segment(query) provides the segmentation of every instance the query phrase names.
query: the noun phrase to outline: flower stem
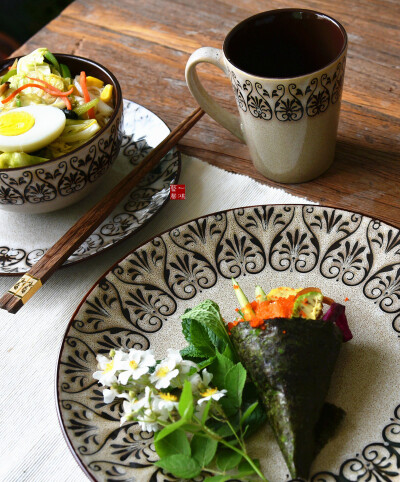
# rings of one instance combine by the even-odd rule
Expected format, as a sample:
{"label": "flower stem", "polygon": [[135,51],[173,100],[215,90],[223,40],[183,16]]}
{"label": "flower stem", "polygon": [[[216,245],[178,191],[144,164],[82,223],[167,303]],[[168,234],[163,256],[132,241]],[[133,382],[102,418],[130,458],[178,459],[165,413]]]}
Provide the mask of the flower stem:
{"label": "flower stem", "polygon": [[[253,469],[255,473],[259,476],[262,481],[267,482],[268,481],[260,470],[256,465],[253,460],[249,457],[240,440],[238,438],[239,442],[242,449],[235,448],[235,446],[228,442],[222,437],[221,437],[205,425],[202,426],[205,433],[210,436],[210,438],[217,440],[222,444],[239,454],[246,460]],[[228,424],[237,439],[237,435],[233,428],[227,420]]]}

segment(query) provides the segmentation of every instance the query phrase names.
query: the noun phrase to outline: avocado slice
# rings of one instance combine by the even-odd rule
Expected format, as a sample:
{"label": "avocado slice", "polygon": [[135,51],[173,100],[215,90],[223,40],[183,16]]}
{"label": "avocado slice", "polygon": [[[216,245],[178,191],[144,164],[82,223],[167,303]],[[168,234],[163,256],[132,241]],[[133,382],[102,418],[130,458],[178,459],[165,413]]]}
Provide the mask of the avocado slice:
{"label": "avocado slice", "polygon": [[284,457],[292,478],[302,477],[308,479],[311,464],[321,445],[321,441],[318,435],[318,425],[334,368],[342,342],[342,333],[335,324],[321,320],[298,318],[276,318],[265,320],[265,329],[252,328],[248,322],[239,323],[231,329],[231,339],[241,361],[255,385],[280,448]]}
{"label": "avocado slice", "polygon": [[323,308],[323,295],[319,292],[311,291],[299,296],[295,300],[292,313],[292,318],[303,317],[301,318],[311,319],[315,320],[320,318],[322,314]]}

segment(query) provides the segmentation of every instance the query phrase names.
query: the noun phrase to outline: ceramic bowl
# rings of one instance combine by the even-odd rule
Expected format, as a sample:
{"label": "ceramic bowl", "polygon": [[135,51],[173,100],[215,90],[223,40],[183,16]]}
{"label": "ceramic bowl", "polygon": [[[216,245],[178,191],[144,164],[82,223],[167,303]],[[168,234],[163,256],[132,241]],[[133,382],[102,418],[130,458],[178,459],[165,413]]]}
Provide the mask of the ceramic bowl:
{"label": "ceramic bowl", "polygon": [[[97,187],[100,180],[105,175],[117,156],[122,138],[120,130],[121,118],[123,110],[122,93],[117,78],[107,69],[98,63],[91,60],[76,56],[64,54],[55,54],[56,58],[70,68],[72,76],[84,71],[89,75],[96,77],[113,86],[113,98],[114,111],[107,125],[86,143],[64,155],[40,164],[8,169],[0,169],[0,209],[23,214],[51,212],[66,207],[81,200]],[[13,63],[15,59],[8,59],[0,63],[0,73]]]}

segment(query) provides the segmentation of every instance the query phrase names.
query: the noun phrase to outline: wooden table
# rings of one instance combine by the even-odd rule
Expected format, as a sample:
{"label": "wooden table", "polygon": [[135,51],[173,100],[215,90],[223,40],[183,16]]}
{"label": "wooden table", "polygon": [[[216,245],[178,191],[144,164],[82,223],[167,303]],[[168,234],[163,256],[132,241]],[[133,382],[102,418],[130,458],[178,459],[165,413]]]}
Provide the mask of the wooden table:
{"label": "wooden table", "polygon": [[[362,212],[400,227],[400,104],[399,100],[400,80],[400,2],[396,0],[343,0],[339,2],[324,0],[303,0],[302,7],[321,11],[339,20],[348,31],[349,47],[335,162],[329,170],[318,179],[302,184],[280,185],[267,180],[255,170],[250,159],[247,147],[207,116],[186,136],[180,145],[182,152],[195,156],[227,170],[246,174],[264,183],[279,186],[290,192],[323,204]],[[264,10],[287,7],[299,7],[298,2],[293,0],[200,0],[76,0],[57,18],[40,31],[18,50],[16,54],[25,54],[36,48],[45,46],[54,52],[69,53],[91,58],[103,64],[113,71],[120,81],[125,98],[132,99],[152,110],[174,128],[197,105],[185,85],[184,70],[187,59],[194,50],[202,46],[220,47],[227,32],[242,19]],[[201,68],[204,85],[213,91],[217,100],[230,110],[235,111],[234,98],[229,82],[218,69],[206,66]]]}

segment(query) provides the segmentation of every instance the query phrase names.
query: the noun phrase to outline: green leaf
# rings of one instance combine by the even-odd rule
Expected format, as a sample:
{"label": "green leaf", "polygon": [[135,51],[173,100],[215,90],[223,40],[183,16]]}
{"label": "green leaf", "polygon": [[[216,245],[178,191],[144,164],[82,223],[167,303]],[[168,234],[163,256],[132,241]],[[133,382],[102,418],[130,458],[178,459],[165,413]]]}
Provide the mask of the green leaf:
{"label": "green leaf", "polygon": [[242,416],[240,422],[241,426],[246,421],[257,407],[259,402],[257,401],[256,401],[246,409],[246,410]]}
{"label": "green leaf", "polygon": [[217,455],[216,462],[217,466],[220,470],[225,471],[230,470],[238,466],[238,465],[242,459],[242,455],[238,453],[228,449],[219,449]]}
{"label": "green leaf", "polygon": [[201,422],[203,426],[206,423],[211,406],[212,400],[213,399],[209,399],[207,402],[206,406],[202,415],[202,417]]}
{"label": "green leaf", "polygon": [[205,467],[211,462],[214,457],[217,450],[218,441],[195,434],[192,439],[191,444],[190,443],[191,449],[192,457],[199,463],[201,467]]}
{"label": "green leaf", "polygon": [[267,418],[265,410],[263,409],[261,405],[257,405],[257,406],[244,423],[243,425],[245,428],[245,433],[246,437],[247,437],[254,433],[258,431],[262,425],[266,422]]}
{"label": "green leaf", "polygon": [[193,345],[189,345],[181,350],[180,351],[181,356],[184,358],[203,358],[204,356],[203,352],[199,350]]}
{"label": "green leaf", "polygon": [[[188,318],[185,319],[183,314],[182,318],[181,316],[182,322],[181,321],[182,328],[182,332],[185,338],[190,344],[192,343],[191,338],[191,322],[192,320]],[[185,311],[189,311],[191,310],[187,310]]]}
{"label": "green leaf", "polygon": [[242,395],[244,386],[246,381],[247,373],[245,369],[241,363],[235,365],[226,373],[224,385],[227,390],[226,397],[221,398],[221,404],[223,407],[225,412],[228,416],[238,411],[242,404]]}
{"label": "green leaf", "polygon": [[180,454],[175,454],[161,459],[154,464],[161,467],[176,477],[186,479],[191,479],[199,475],[202,469],[198,462],[194,459],[189,456]]}
{"label": "green leaf", "polygon": [[213,356],[211,357],[206,359],[198,363],[197,364],[199,368],[199,370],[201,370],[207,367],[212,364],[215,359],[215,356]]}
{"label": "green leaf", "polygon": [[186,422],[191,419],[194,411],[193,399],[192,388],[191,383],[187,380],[185,380],[182,392],[179,401],[178,407],[178,411],[183,420]]}
{"label": "green leaf", "polygon": [[[188,319],[195,320],[207,328],[210,333],[210,337],[215,347],[222,351],[226,345],[231,343],[225,327],[225,324],[221,316],[219,308],[217,304],[211,300],[206,300],[201,303],[190,310],[185,312],[181,318],[183,322]],[[191,343],[195,344],[192,334]]]}
{"label": "green leaf", "polygon": [[225,377],[227,373],[235,364],[230,359],[223,355],[217,352],[216,357],[212,364],[210,366],[209,370],[213,375],[212,384],[220,389],[225,388]]}
{"label": "green leaf", "polygon": [[[242,460],[239,465],[238,468],[238,476],[242,476],[240,477],[251,475],[255,473],[254,469],[251,466],[247,461],[248,460]],[[256,463],[257,466],[260,464]],[[257,462],[259,461],[255,461],[253,462]]]}
{"label": "green leaf", "polygon": [[198,351],[202,353],[204,357],[210,357],[215,355],[215,347],[210,335],[209,331],[199,322],[192,320],[191,325],[191,335],[192,343]]}
{"label": "green leaf", "polygon": [[161,440],[173,432],[181,427],[186,423],[185,419],[182,418],[178,420],[178,421],[166,426],[166,427],[159,432],[158,432],[154,435],[154,439],[155,441],[159,441]]}
{"label": "green leaf", "polygon": [[173,432],[167,436],[160,440],[155,440],[155,445],[156,451],[160,458],[163,458],[171,455],[178,454],[191,455],[191,447],[184,430],[182,429],[178,429]]}
{"label": "green leaf", "polygon": [[227,358],[231,360],[231,361],[235,363],[237,362],[237,358],[235,353],[230,345],[226,345],[225,349],[222,354]]}
{"label": "green leaf", "polygon": [[222,475],[217,475],[215,476],[207,477],[206,481],[219,482],[224,482],[232,479],[232,476]]}

